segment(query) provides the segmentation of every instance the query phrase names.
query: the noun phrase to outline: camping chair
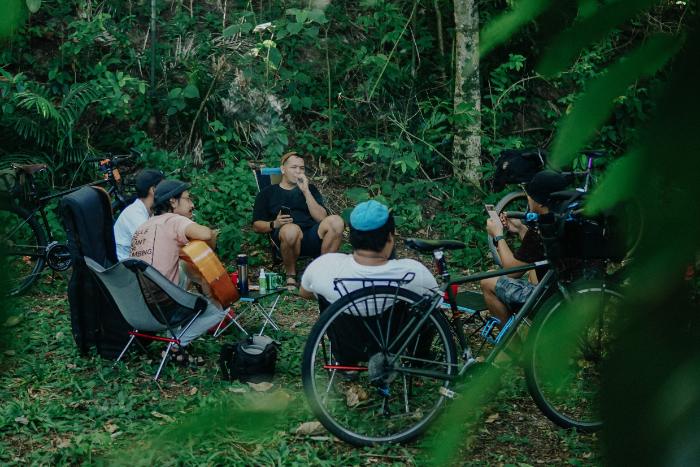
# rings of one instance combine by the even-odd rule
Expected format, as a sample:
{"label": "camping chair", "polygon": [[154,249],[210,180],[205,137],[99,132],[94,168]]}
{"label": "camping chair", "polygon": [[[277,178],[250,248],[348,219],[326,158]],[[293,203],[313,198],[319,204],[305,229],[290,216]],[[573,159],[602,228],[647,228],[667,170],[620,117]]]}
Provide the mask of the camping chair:
{"label": "camping chair", "polygon": [[[253,172],[258,190],[258,192],[271,185],[279,184],[282,178],[281,167],[266,167],[262,166],[260,167],[252,167]],[[270,232],[267,234],[270,244],[273,265],[278,265],[282,260],[281,251],[279,245],[276,244]]]}
{"label": "camping chair", "polygon": [[[122,261],[106,269],[90,258],[85,256],[85,262],[97,278],[133,330],[128,332],[130,338],[114,364],[118,363],[136,338],[165,342],[169,343],[153,380],[157,380],[173,346],[180,343],[180,338],[195,321],[207,309],[207,300],[201,296],[190,293],[177,286],[150,265],[140,260],[131,258]],[[154,333],[167,331],[167,337],[158,336]]]}

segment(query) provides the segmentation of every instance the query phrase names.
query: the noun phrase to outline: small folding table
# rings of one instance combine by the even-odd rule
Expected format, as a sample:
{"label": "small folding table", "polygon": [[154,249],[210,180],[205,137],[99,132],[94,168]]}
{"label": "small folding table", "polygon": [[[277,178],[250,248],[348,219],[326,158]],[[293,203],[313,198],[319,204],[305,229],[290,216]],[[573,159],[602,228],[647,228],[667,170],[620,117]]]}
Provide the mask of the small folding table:
{"label": "small folding table", "polygon": [[245,335],[249,334],[243,327],[239,320],[244,316],[250,313],[256,313],[262,316],[264,320],[261,329],[257,334],[262,335],[265,329],[268,324],[278,332],[280,329],[273,319],[273,314],[283,293],[287,291],[285,287],[262,292],[258,291],[250,291],[245,295],[241,295],[237,309],[234,314],[233,308],[229,309],[226,316],[221,320],[214,333],[214,337],[217,337],[232,325],[236,325]]}

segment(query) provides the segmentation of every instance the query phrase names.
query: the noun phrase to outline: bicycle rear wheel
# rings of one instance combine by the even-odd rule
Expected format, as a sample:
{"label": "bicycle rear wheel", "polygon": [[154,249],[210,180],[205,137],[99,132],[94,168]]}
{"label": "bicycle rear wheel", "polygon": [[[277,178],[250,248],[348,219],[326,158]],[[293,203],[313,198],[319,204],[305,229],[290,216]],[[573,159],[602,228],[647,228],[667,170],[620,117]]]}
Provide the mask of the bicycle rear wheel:
{"label": "bicycle rear wheel", "polygon": [[[338,438],[358,446],[409,441],[422,433],[438,413],[445,401],[445,393],[451,379],[457,372],[455,347],[447,320],[439,309],[435,309],[418,329],[419,321],[426,313],[425,305],[416,305],[422,298],[410,291],[386,286],[378,286],[359,290],[341,298],[326,310],[312,329],[305,346],[302,362],[302,375],[305,394],[313,412],[322,424]],[[413,336],[409,336],[414,329],[419,331]]]}
{"label": "bicycle rear wheel", "polygon": [[525,370],[527,385],[534,402],[547,417],[559,426],[566,428],[576,428],[581,431],[595,431],[603,425],[603,418],[600,412],[600,393],[604,368],[616,339],[618,322],[618,313],[623,296],[618,290],[611,289],[609,285],[597,281],[580,283],[572,286],[570,303],[559,293],[553,296],[543,304],[536,317],[536,321],[528,340],[529,357]]}
{"label": "bicycle rear wheel", "polygon": [[29,288],[38,278],[45,265],[45,254],[47,242],[44,230],[30,212],[18,206],[2,204],[0,208],[0,254],[3,260],[2,265],[4,274],[0,283],[0,293],[10,296],[20,294]]}

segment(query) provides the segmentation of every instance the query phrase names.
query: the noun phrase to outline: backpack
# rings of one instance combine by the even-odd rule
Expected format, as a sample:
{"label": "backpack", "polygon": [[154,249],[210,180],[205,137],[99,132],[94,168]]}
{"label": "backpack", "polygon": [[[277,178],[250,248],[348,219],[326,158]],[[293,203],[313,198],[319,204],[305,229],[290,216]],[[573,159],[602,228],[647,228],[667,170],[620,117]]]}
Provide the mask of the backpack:
{"label": "backpack", "polygon": [[261,335],[253,335],[235,344],[224,344],[220,354],[219,363],[223,379],[230,381],[238,379],[242,382],[269,382],[273,379],[277,355],[277,349],[280,344],[267,336]]}
{"label": "backpack", "polygon": [[502,191],[508,183],[526,183],[530,181],[534,175],[543,169],[546,164],[546,151],[538,149],[519,149],[515,150],[503,150],[494,164],[496,168],[493,183],[493,187],[494,191]]}

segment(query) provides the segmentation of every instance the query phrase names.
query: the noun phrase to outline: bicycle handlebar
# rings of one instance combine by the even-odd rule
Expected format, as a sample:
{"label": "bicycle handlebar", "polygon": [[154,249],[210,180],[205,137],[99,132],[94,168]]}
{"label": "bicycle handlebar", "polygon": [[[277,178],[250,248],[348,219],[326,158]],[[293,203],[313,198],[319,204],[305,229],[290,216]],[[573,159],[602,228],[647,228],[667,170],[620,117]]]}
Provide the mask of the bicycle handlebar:
{"label": "bicycle handlebar", "polygon": [[122,162],[140,157],[141,153],[133,149],[131,149],[129,154],[118,155],[114,155],[108,154],[103,157],[86,158],[84,162],[96,162],[100,163],[104,161],[108,161],[111,165],[115,166]]}

